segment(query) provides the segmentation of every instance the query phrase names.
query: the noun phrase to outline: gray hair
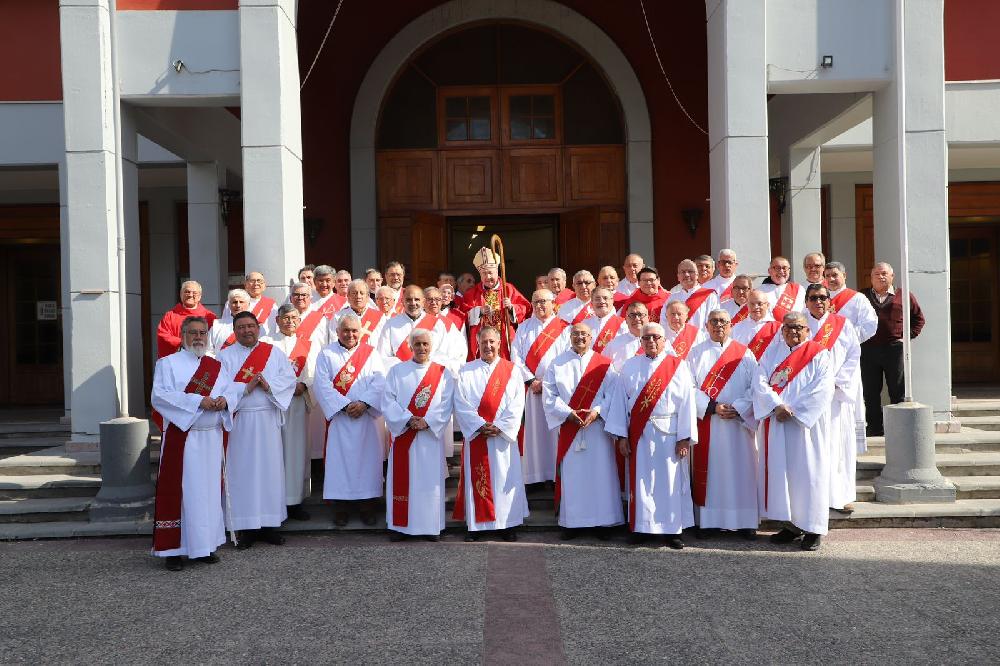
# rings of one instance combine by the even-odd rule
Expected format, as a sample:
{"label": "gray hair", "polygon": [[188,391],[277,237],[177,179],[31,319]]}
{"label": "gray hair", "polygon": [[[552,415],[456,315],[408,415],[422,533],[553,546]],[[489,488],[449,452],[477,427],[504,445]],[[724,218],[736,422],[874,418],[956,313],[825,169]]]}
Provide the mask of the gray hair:
{"label": "gray hair", "polygon": [[316,266],[313,270],[314,278],[327,275],[333,276],[335,272],[334,268],[329,265],[324,264]]}
{"label": "gray hair", "polygon": [[207,330],[211,326],[209,326],[206,318],[201,316],[187,316],[183,321],[181,327],[181,335],[186,334],[191,324],[197,323],[201,323],[205,325]]}
{"label": "gray hair", "polygon": [[549,270],[547,274],[548,276],[561,275],[564,280],[566,277],[566,273],[563,269],[558,267],[554,267]]}
{"label": "gray hair", "polygon": [[532,300],[535,300],[536,295],[540,295],[546,299],[553,302],[555,298],[551,290],[547,289],[536,289],[532,294]]}
{"label": "gray hair", "polygon": [[411,348],[412,349],[417,339],[425,337],[430,345],[433,347],[433,337],[429,330],[420,328],[413,328],[407,337],[408,342]]}
{"label": "gray hair", "polygon": [[825,264],[825,270],[837,270],[846,276],[847,272],[846,267],[842,262],[836,261],[830,261]]}
{"label": "gray hair", "polygon": [[340,269],[342,270],[337,271],[335,275],[335,277],[339,277],[345,275],[349,278],[351,277],[351,273],[344,269]]}
{"label": "gray hair", "polygon": [[497,328],[490,326],[483,326],[477,333],[477,341],[481,342],[485,335],[487,333],[491,332],[502,338],[500,332]]}
{"label": "gray hair", "polygon": [[890,273],[894,274],[894,270],[891,264],[887,262],[883,261],[878,261],[873,265],[872,270],[873,270],[879,267],[885,267],[888,271]]}
{"label": "gray hair", "polygon": [[735,251],[729,248],[722,248],[718,253],[718,259],[721,260],[723,256],[727,256],[731,257],[736,260],[737,256]]}
{"label": "gray hair", "polygon": [[804,313],[796,311],[792,311],[784,315],[782,319],[782,323],[787,323],[791,321],[797,321],[807,325],[808,321]]}
{"label": "gray hair", "polygon": [[294,293],[295,289],[306,289],[312,292],[312,287],[308,283],[300,281],[296,281],[291,284],[289,290],[290,293]]}
{"label": "gray hair", "polygon": [[610,298],[613,298],[612,292],[608,289],[603,287],[599,287],[592,291],[591,297],[592,299],[599,294],[603,294]]}
{"label": "gray hair", "polygon": [[351,281],[348,287],[348,293],[353,289],[359,290],[363,289],[367,294],[368,290],[368,286],[364,279],[355,279]]}
{"label": "gray hair", "polygon": [[203,287],[198,281],[194,280],[186,280],[181,283],[180,288],[180,292],[183,292],[188,285],[196,285],[199,291],[199,292],[203,291]]}
{"label": "gray hair", "polygon": [[662,336],[665,335],[664,328],[659,323],[655,322],[649,322],[644,324],[641,330],[641,335],[646,335],[648,331],[648,333],[653,333],[658,334]]}
{"label": "gray hair", "polygon": [[596,281],[593,275],[590,271],[586,270],[578,270],[573,276],[573,280],[574,284],[578,277],[589,277],[591,281]]}
{"label": "gray hair", "polygon": [[708,319],[710,319],[722,315],[724,315],[726,319],[731,321],[731,316],[728,311],[722,308],[717,308],[712,310],[708,314]]}
{"label": "gray hair", "polygon": [[383,285],[378,288],[375,293],[376,298],[377,298],[386,291],[390,296],[395,297],[395,291],[390,287]]}
{"label": "gray hair", "polygon": [[296,307],[290,303],[285,303],[280,306],[277,311],[277,317],[281,317],[292,312],[299,313]]}
{"label": "gray hair", "polygon": [[345,324],[349,322],[355,324],[360,328],[361,326],[361,321],[359,317],[352,312],[350,312],[342,316],[341,316],[337,323],[336,329],[338,333],[342,330]]}
{"label": "gray hair", "polygon": [[241,288],[236,288],[229,291],[227,297],[227,303],[235,296],[241,297],[248,302],[252,299],[246,290]]}

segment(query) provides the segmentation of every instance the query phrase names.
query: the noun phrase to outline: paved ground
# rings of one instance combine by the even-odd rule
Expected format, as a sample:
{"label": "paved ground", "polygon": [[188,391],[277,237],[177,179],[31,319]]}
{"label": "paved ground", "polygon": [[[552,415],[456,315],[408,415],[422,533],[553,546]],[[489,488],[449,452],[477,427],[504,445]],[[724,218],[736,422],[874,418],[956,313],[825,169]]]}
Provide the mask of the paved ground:
{"label": "paved ground", "polygon": [[73,663],[388,663],[591,664],[652,662],[997,663],[1000,659],[1000,530],[837,530],[818,554],[727,539],[694,541],[682,552],[584,540],[562,544],[553,533],[528,534],[518,543],[465,543],[455,534],[440,543],[389,544],[383,535],[294,535],[283,548],[259,544],[246,553],[224,548],[220,565],[193,565],[175,574],[147,555],[148,540],[126,539],[1,543],[0,552],[0,662]]}

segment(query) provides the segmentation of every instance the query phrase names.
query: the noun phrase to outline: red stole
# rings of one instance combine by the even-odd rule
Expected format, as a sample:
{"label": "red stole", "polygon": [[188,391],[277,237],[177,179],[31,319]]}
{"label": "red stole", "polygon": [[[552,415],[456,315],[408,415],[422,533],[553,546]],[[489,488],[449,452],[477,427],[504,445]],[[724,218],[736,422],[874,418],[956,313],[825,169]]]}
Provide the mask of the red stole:
{"label": "red stole", "polygon": [[776,321],[764,322],[764,324],[751,340],[747,346],[749,350],[753,353],[758,362],[759,362],[764,352],[780,329],[781,324]]}
{"label": "red stole", "polygon": [[667,355],[663,359],[660,364],[647,381],[634,403],[630,413],[628,433],[629,449],[630,453],[629,462],[629,479],[630,483],[629,506],[629,524],[630,530],[634,531],[635,525],[636,480],[636,460],[638,443],[642,433],[656,405],[670,383],[676,371],[681,365],[682,361],[679,357]]}
{"label": "red stole", "polygon": [[344,396],[346,397],[368,359],[374,350],[372,346],[360,342],[333,379],[334,388]]}
{"label": "red stole", "polygon": [[262,295],[255,306],[251,309],[251,313],[255,316],[259,324],[264,324],[275,305],[275,301],[267,296]]}
{"label": "red stole", "polygon": [[732,299],[732,287],[735,277],[724,290],[720,293],[719,298],[720,303],[727,301]]}
{"label": "red stole", "polygon": [[399,314],[403,312],[405,303],[403,297],[402,287],[397,293],[396,301],[393,307],[393,315]]}
{"label": "red stole", "polygon": [[525,359],[525,364],[530,371],[535,374],[540,363],[548,351],[564,330],[569,324],[564,320],[556,316],[546,324],[528,350]]}
{"label": "red stole", "polygon": [[342,308],[346,300],[335,292],[331,292],[322,303],[315,308],[315,311],[319,311],[325,318],[330,319],[338,310]]}
{"label": "red stole", "polygon": [[[478,434],[469,443],[469,463],[475,515],[475,522],[490,522],[496,519],[487,442],[487,437]],[[508,383],[514,369],[514,364],[504,358],[499,358],[488,380],[478,408],[478,415],[490,424],[495,420]],[[465,490],[465,466],[463,461],[453,513],[454,520],[465,520],[464,496]]]}
{"label": "red stole", "polygon": [[556,305],[560,306],[575,297],[575,293],[572,289],[564,288],[560,293],[556,295],[555,300]]}
{"label": "red stole", "polygon": [[731,324],[735,325],[748,318],[749,312],[748,305],[744,304],[731,318]]}
{"label": "red stole", "polygon": [[[164,434],[162,450],[157,481],[154,513],[153,550],[159,552],[181,548],[181,524],[182,490],[184,450],[188,433],[170,422]],[[221,362],[211,357],[203,356],[184,390],[185,393],[209,396],[218,378],[221,368]]]}
{"label": "red stole", "polygon": [[266,365],[273,347],[269,343],[258,342],[257,346],[252,350],[242,365],[237,371],[233,381],[244,383],[248,383],[257,375],[262,373]]}
{"label": "red stole", "polygon": [[[406,337],[397,349],[395,356],[402,361],[409,361],[413,356],[412,348],[410,348],[408,336]],[[413,330],[418,329],[431,331],[439,319],[434,315],[425,314],[420,321],[415,324]]]}
{"label": "red stole", "polygon": [[235,342],[236,338],[235,330],[227,338],[222,345],[221,349],[225,349],[230,346]]}
{"label": "red stole", "polygon": [[715,293],[713,289],[707,288],[702,288],[690,295],[685,302],[689,309],[689,316],[693,316],[695,312],[705,301],[711,294]]}
{"label": "red stole", "polygon": [[[403,434],[393,439],[392,458],[393,479],[392,488],[392,504],[393,526],[404,527],[408,525],[409,489],[409,449],[417,434],[415,430],[407,429]],[[427,412],[445,369],[443,365],[431,362],[424,376],[417,386],[409,402],[407,409],[415,417],[423,418]]]}
{"label": "red stole", "polygon": [[832,298],[830,302],[832,307],[832,312],[839,313],[842,309],[858,292],[849,288],[844,288],[841,292]]}
{"label": "red stole", "polygon": [[[692,454],[692,497],[695,504],[703,507],[706,501],[712,414],[698,419],[698,443]],[[712,367],[699,388],[714,401],[724,388],[738,367],[748,348],[733,339]]]}
{"label": "red stole", "polygon": [[[611,365],[610,360],[595,352],[584,371],[579,382],[570,399],[568,405],[574,411],[584,410],[589,411],[605,377]],[[561,494],[561,465],[574,439],[581,428],[580,424],[565,422],[559,428],[557,444],[556,475],[554,497],[555,512],[558,516]]]}
{"label": "red stole", "polygon": [[819,343],[824,349],[831,350],[843,329],[846,318],[840,315],[829,313],[824,322],[818,329],[812,341]]}
{"label": "red stole", "polygon": [[607,346],[616,336],[621,326],[624,322],[623,318],[613,313],[597,335],[593,344],[593,350],[599,354],[602,353]]}
{"label": "red stole", "polygon": [[[802,369],[811,362],[816,355],[824,350],[823,346],[813,341],[807,341],[788,355],[774,370],[768,380],[769,385],[776,394],[780,395]],[[769,445],[769,436],[771,417],[767,417],[764,422],[764,508],[767,509],[769,493],[769,474],[768,467]]]}
{"label": "red stole", "polygon": [[696,339],[698,332],[698,328],[690,324],[686,324],[671,343],[673,350],[680,359],[685,360]]}
{"label": "red stole", "polygon": [[361,333],[359,338],[359,342],[364,342],[369,339],[383,317],[383,313],[379,310],[370,308],[366,308],[364,312],[360,317],[361,325]]}
{"label": "red stole", "polygon": [[576,325],[593,316],[592,308],[590,303],[584,303],[574,317],[571,323],[572,325]]}
{"label": "red stole", "polygon": [[798,294],[801,287],[798,283],[788,282],[782,294],[778,297],[776,302],[772,309],[772,315],[776,321],[781,321],[785,315],[792,311]]}
{"label": "red stole", "polygon": [[296,331],[296,342],[293,348],[289,354],[289,359],[296,376],[299,377],[304,369],[311,346],[311,336],[317,327],[324,319],[324,315],[322,311],[317,309],[312,311],[304,318]]}

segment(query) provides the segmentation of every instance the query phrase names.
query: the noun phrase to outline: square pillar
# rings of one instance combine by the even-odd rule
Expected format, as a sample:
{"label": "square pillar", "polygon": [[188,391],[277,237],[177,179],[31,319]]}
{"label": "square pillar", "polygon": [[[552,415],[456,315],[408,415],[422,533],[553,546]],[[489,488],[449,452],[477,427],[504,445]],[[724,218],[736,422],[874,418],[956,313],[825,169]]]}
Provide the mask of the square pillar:
{"label": "square pillar", "polygon": [[72,385],[72,299],[70,285],[70,253],[71,249],[67,203],[67,169],[64,155],[58,166],[60,217],[60,290],[61,302],[60,313],[62,337],[63,378],[64,392],[64,414],[60,421],[65,424],[71,424]]}
{"label": "square pillar", "polygon": [[[905,115],[901,123],[898,112],[898,67],[889,86],[873,93],[874,223],[876,261],[887,261],[894,266],[896,287],[904,285],[911,289],[925,314],[927,322],[911,349],[913,397],[916,401],[932,406],[935,421],[949,421],[951,414],[951,346],[950,325],[947,143],[945,135],[944,88],[943,0],[908,0],[905,4]],[[900,162],[905,161],[906,212],[909,241],[909,275],[901,275],[899,269],[903,246],[900,228]]]}
{"label": "square pillar", "polygon": [[113,101],[110,42],[110,16],[107,0],[93,0],[87,4],[60,0],[61,61],[66,155],[66,209],[69,249],[68,273],[71,332],[71,426],[73,439],[97,441],[100,422],[117,417],[120,374],[119,349],[120,334],[116,211],[117,203]]}
{"label": "square pillar", "polygon": [[280,303],[287,295],[287,285],[304,262],[303,195],[298,56],[295,26],[295,2],[291,0],[240,0],[239,13],[241,49],[241,102],[244,208],[245,270],[262,272],[269,283],[268,294]]}
{"label": "square pillar", "polygon": [[805,276],[802,267],[802,261],[807,253],[822,251],[822,213],[820,151],[819,147],[794,147],[788,150],[788,174],[789,180],[786,209],[782,217],[782,254],[788,258],[792,266],[793,280],[804,283]]}
{"label": "square pillar", "polygon": [[122,176],[124,214],[126,277],[126,320],[124,324],[127,346],[128,398],[130,415],[141,418],[146,416],[146,404],[148,400],[143,371],[146,360],[143,355],[142,328],[141,236],[139,212],[138,161],[138,135],[130,106],[123,103],[120,115],[121,126]]}
{"label": "square pillar", "polygon": [[225,170],[216,162],[193,162],[187,164],[187,222],[190,254],[189,261],[191,278],[202,284],[202,305],[219,313],[226,298],[226,277],[228,273],[227,238],[221,219],[219,197],[219,190],[225,187]]}
{"label": "square pillar", "polygon": [[764,273],[771,257],[769,222],[767,94],[765,27],[765,0],[718,0],[707,3],[709,140],[710,150],[711,241],[713,255],[725,247],[737,249],[743,270]]}

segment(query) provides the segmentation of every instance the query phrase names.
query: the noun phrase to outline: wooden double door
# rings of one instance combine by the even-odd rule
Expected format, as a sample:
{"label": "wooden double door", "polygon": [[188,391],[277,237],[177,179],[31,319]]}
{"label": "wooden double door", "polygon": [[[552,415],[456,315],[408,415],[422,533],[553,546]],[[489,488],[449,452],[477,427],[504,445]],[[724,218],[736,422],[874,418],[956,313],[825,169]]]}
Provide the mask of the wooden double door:
{"label": "wooden double door", "polygon": [[954,382],[995,382],[1000,379],[1000,288],[1000,219],[992,223],[953,223],[950,228],[952,364]]}
{"label": "wooden double door", "polygon": [[408,268],[407,281],[420,285],[434,285],[440,272],[474,272],[470,257],[481,247],[489,246],[492,235],[498,233],[504,244],[509,280],[527,296],[534,288],[534,278],[557,266],[564,268],[571,277],[576,270],[587,269],[595,274],[602,265],[618,265],[625,253],[625,216],[622,210],[588,207],[564,212],[547,214],[447,216],[429,212],[414,212],[411,216],[382,221],[379,246],[381,266],[392,260],[401,260]]}

